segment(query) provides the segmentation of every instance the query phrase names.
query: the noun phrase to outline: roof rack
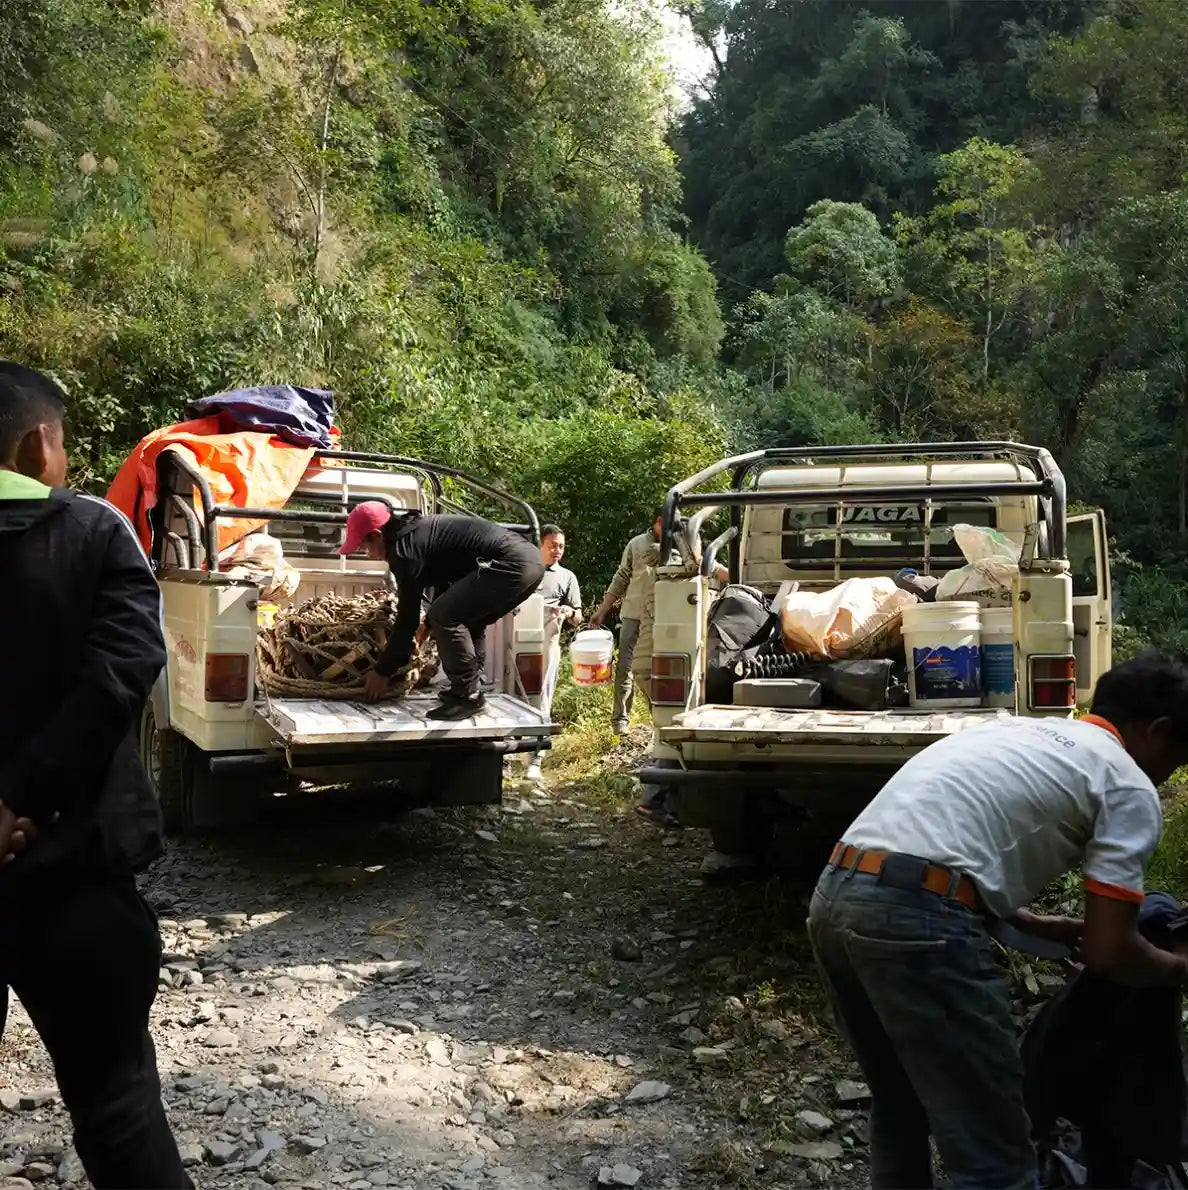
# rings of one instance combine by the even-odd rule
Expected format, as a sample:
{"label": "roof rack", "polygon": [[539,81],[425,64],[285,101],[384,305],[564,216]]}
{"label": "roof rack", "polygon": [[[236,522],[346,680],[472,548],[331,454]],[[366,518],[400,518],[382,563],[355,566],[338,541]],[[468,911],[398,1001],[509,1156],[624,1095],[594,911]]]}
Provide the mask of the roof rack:
{"label": "roof rack", "polygon": [[[445,481],[454,482],[489,500],[521,515],[522,522],[503,524],[505,528],[526,535],[537,545],[540,541],[540,526],[536,512],[530,504],[496,486],[458,469],[409,457],[367,452],[320,450],[314,453],[314,459],[365,475],[395,471],[417,475],[427,485],[431,513],[448,512],[472,516],[477,515],[447,495]],[[349,511],[318,511],[299,509],[241,507],[215,503],[208,480],[188,455],[181,451],[163,451],[159,461],[168,463],[184,476],[188,487],[197,492],[202,511],[200,524],[191,503],[171,486],[163,487],[167,501],[182,511],[188,529],[190,562],[194,565],[201,545],[205,556],[202,568],[208,571],[218,568],[217,520],[236,519],[273,522],[284,521],[326,525],[345,525]]]}
{"label": "roof rack", "polygon": [[[731,524],[706,550],[701,564],[704,573],[718,550],[730,543],[733,556],[737,553],[743,508],[754,505],[829,503],[855,500],[856,487],[834,485],[758,488],[758,476],[780,464],[808,465],[838,461],[870,463],[932,462],[946,460],[1005,460],[1025,466],[1036,477],[1032,480],[861,486],[863,500],[889,496],[906,500],[958,499],[1005,496],[1036,496],[1039,500],[1041,521],[1047,525],[1047,533],[1040,536],[1048,557],[1064,557],[1067,498],[1065,479],[1048,449],[1005,441],[767,448],[724,459],[673,486],[666,495],[662,513],[661,557],[670,557],[683,509],[698,509],[691,521],[690,536],[695,537],[706,517],[723,506],[731,510]],[[729,487],[707,492],[697,490],[723,476],[729,476]]]}

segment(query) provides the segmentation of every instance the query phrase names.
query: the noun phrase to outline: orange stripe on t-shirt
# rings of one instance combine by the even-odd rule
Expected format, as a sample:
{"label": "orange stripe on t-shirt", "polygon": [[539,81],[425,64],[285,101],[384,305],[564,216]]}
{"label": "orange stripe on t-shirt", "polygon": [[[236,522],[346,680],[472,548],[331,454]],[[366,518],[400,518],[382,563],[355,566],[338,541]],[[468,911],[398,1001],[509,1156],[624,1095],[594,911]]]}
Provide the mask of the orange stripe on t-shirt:
{"label": "orange stripe on t-shirt", "polygon": [[1140,903],[1145,899],[1145,895],[1142,891],[1138,891],[1120,886],[1109,884],[1086,878],[1083,882],[1085,890],[1090,893],[1111,899],[1134,903]]}

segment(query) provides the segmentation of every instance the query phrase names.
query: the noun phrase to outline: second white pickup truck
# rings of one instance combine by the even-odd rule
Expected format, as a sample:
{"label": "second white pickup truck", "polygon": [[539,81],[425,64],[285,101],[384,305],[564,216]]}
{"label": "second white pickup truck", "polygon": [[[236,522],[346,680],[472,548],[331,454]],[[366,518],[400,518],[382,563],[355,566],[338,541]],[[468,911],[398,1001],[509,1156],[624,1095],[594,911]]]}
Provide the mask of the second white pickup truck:
{"label": "second white pickup truck", "polygon": [[[640,780],[678,791],[681,822],[710,829],[719,852],[755,854],[775,846],[781,867],[818,869],[842,830],[896,768],[935,740],[1002,714],[1069,718],[1111,662],[1111,595],[1105,524],[1101,511],[1068,517],[1064,477],[1046,449],[1004,442],[766,449],[723,461],[674,487],[667,496],[661,557],[671,557],[678,532],[686,533],[685,553],[701,557],[700,577],[676,566],[657,572],[652,688],[656,742]],[[730,580],[773,598],[787,583],[818,592],[852,577],[892,576],[906,566],[937,577],[965,564],[951,529],[958,523],[994,528],[1022,548],[1012,596],[1016,686],[1012,706],[942,712],[901,708],[872,711],[712,703],[706,696],[706,627],[720,585],[711,579],[722,550],[728,553]],[[703,545],[700,531],[718,516],[719,536]]]}
{"label": "second white pickup truck", "polygon": [[229,517],[264,522],[302,578],[292,602],[332,593],[348,597],[386,585],[387,567],[360,556],[341,558],[337,552],[349,508],[371,499],[427,513],[469,511],[460,501],[507,510],[514,519],[505,526],[539,542],[537,514],[526,503],[466,474],[421,460],[337,451],[320,452],[284,510],[263,510],[214,505],[208,484],[185,450],[170,449],[160,455],[151,561],[162,589],[168,664],[143,715],[140,736],[142,753],[171,831],[218,825],[238,817],[250,796],[296,780],[322,786],[394,780],[398,806],[498,803],[506,755],[535,750],[557,730],[529,701],[540,692],[544,660],[544,607],[538,595],[490,629],[486,708],[471,719],[445,723],[425,718],[437,697],[429,691],[382,704],[340,700],[268,697],[255,682],[261,593],[255,584],[219,571],[215,525]]}

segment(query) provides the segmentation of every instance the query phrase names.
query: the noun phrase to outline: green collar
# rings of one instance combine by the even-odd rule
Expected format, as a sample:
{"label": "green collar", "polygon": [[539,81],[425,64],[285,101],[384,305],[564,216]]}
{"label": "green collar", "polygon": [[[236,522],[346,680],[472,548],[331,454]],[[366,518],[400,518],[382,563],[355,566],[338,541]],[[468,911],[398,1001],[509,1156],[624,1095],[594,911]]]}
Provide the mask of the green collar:
{"label": "green collar", "polygon": [[0,500],[44,500],[50,497],[52,489],[32,478],[11,470],[0,469]]}

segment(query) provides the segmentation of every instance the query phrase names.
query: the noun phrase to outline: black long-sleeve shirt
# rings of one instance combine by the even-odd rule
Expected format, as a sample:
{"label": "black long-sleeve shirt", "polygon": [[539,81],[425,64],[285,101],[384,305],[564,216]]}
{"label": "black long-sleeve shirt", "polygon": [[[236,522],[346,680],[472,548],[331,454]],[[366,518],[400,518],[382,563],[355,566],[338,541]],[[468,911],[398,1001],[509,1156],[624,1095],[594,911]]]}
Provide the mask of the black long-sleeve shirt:
{"label": "black long-sleeve shirt", "polygon": [[138,753],[134,732],[142,707],[166,661],[159,588],[130,524],[105,501],[57,489],[42,499],[0,499],[0,624],[4,624],[8,680],[0,700],[0,800],[15,813],[33,818],[42,833],[28,852],[0,870],[0,895],[28,872],[133,871],[159,854],[161,843],[159,809]]}
{"label": "black long-sleeve shirt", "polygon": [[438,593],[476,569],[481,561],[510,561],[539,560],[539,551],[521,536],[484,519],[460,515],[413,515],[391,520],[382,530],[389,564],[398,588],[397,612],[388,644],[376,668],[378,673],[389,677],[410,661],[426,590]]}

